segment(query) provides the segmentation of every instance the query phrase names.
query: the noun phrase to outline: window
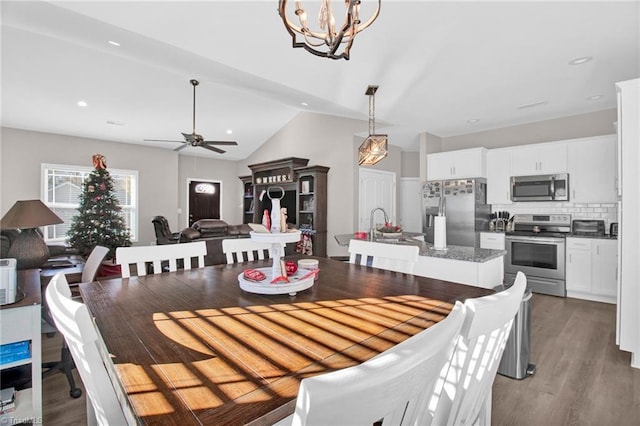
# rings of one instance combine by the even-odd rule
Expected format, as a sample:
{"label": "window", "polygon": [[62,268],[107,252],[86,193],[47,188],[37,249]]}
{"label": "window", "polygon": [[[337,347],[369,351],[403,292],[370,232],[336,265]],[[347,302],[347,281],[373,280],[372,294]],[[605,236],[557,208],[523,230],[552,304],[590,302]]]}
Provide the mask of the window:
{"label": "window", "polygon": [[[46,227],[44,239],[49,242],[64,241],[73,217],[78,214],[79,200],[84,179],[92,172],[93,168],[89,167],[47,164],[42,164],[41,172],[43,184],[42,201],[60,217],[65,223]],[[137,193],[138,171],[108,169],[114,184],[114,195],[119,201],[125,221],[131,232],[131,241],[137,241],[138,215],[138,200]]]}

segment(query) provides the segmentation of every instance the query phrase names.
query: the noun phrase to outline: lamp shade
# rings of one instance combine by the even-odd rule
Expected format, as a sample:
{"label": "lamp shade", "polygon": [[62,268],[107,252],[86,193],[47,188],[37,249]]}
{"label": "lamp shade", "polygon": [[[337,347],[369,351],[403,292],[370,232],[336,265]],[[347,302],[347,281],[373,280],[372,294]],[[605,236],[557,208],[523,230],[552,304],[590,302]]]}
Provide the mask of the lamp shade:
{"label": "lamp shade", "polygon": [[0,221],[0,228],[9,229],[14,229],[18,228],[22,230],[11,246],[8,252],[8,256],[17,260],[17,270],[39,268],[49,258],[49,251],[47,245],[35,229],[41,226],[53,225],[65,222],[39,200],[25,200],[16,202]]}
{"label": "lamp shade", "polygon": [[0,228],[7,229],[28,229],[63,223],[64,221],[52,211],[40,200],[23,200],[16,202],[0,221]]}

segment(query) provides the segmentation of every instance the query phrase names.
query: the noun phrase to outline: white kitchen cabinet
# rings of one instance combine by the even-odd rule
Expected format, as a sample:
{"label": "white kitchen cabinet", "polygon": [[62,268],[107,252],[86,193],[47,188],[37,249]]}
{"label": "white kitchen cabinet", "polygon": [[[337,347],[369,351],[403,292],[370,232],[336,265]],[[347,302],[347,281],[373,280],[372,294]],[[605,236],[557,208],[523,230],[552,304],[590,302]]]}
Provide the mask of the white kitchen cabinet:
{"label": "white kitchen cabinet", "polygon": [[470,149],[442,152],[427,155],[427,180],[434,180],[459,179],[481,177],[486,178],[486,154],[487,150],[484,148],[473,148]]}
{"label": "white kitchen cabinet", "polygon": [[577,298],[616,304],[617,258],[617,241],[605,239],[577,238],[567,237],[566,242],[566,282],[567,296]]}
{"label": "white kitchen cabinet", "polygon": [[480,248],[486,249],[505,250],[505,234],[501,232],[480,232]]}
{"label": "white kitchen cabinet", "polygon": [[511,148],[505,149],[492,149],[487,151],[487,204],[511,204],[510,193],[511,161]]}
{"label": "white kitchen cabinet", "polygon": [[597,137],[575,140],[568,143],[568,156],[569,162],[568,166],[570,195],[570,201],[574,203],[589,203],[593,202],[606,203],[613,203],[617,201],[616,175],[616,135],[607,135]]}
{"label": "white kitchen cabinet", "polygon": [[567,173],[567,144],[564,142],[551,142],[553,143],[536,144],[513,148],[511,151],[511,176],[523,176],[562,173]]}

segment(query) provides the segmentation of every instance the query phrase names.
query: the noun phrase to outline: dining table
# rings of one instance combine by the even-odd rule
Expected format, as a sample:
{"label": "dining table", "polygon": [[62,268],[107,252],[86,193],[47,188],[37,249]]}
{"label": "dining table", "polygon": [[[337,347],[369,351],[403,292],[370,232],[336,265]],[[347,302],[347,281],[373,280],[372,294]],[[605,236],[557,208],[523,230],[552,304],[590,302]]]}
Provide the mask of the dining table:
{"label": "dining table", "polygon": [[437,323],[447,316],[456,302],[492,294],[492,290],[352,264],[327,258],[294,255],[284,257],[285,262],[311,257],[319,261],[318,277],[310,288],[290,294],[264,294],[245,291],[239,287],[239,276],[247,269],[269,268],[270,260],[218,265],[151,275],[104,279],[80,285],[80,296],[89,309],[114,365],[118,380],[139,423],[147,425],[209,425],[272,424],[293,413],[300,381],[305,378],[357,365]]}

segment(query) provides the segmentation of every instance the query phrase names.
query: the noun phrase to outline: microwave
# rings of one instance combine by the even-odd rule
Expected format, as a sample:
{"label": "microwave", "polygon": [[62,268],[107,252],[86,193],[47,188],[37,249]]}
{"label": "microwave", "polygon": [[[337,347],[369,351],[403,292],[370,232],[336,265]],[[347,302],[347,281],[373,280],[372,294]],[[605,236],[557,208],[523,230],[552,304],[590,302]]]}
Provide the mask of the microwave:
{"label": "microwave", "polygon": [[530,201],[569,201],[569,176],[566,172],[562,174],[555,174],[531,176],[517,176],[511,177],[511,183],[510,188],[511,200],[515,202]]}

